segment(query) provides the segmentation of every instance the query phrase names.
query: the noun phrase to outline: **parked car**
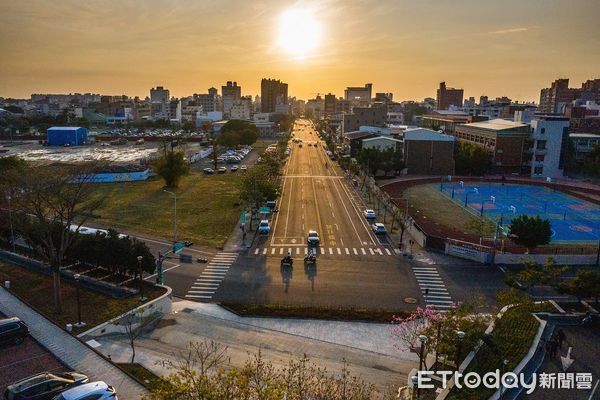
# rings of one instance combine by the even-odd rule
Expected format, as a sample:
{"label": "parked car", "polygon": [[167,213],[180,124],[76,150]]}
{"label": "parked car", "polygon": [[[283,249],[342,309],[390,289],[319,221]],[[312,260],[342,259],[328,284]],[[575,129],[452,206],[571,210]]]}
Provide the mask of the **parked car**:
{"label": "parked car", "polygon": [[276,200],[271,200],[266,202],[266,206],[270,208],[271,209],[275,209],[277,205]]}
{"label": "parked car", "polygon": [[53,400],[118,400],[117,394],[114,388],[101,381],[83,384],[70,389],[56,396]]}
{"label": "parked car", "polygon": [[17,317],[11,317],[13,318],[0,319],[0,345],[17,344],[21,344],[25,338],[29,334],[29,330],[26,324]]}
{"label": "parked car", "polygon": [[209,174],[214,174],[215,170],[209,167],[208,168],[204,168],[203,170],[204,174],[211,175]]}
{"label": "parked car", "polygon": [[310,245],[317,245],[320,243],[320,239],[317,231],[311,230],[309,230],[307,237],[307,243]]}
{"label": "parked car", "polygon": [[230,172],[236,172],[238,171],[238,167],[235,165],[230,168]]}
{"label": "parked car", "polygon": [[261,220],[259,224],[258,229],[259,234],[264,235],[268,235],[270,231],[270,225],[268,220]]}
{"label": "parked car", "polygon": [[377,218],[376,217],[375,211],[371,209],[368,209],[364,211],[364,215],[367,220],[373,219]]}
{"label": "parked car", "polygon": [[376,223],[372,225],[372,229],[373,231],[376,235],[385,235],[387,232],[385,227],[384,224],[380,223]]}
{"label": "parked car", "polygon": [[86,375],[75,372],[56,373],[44,372],[17,381],[8,386],[4,394],[4,400],[50,400],[58,394],[75,386],[86,383],[90,380]]}
{"label": "parked car", "polygon": [[218,173],[225,173],[227,170],[227,168],[223,166],[224,167],[219,167],[218,169]]}
{"label": "parked car", "polygon": [[240,167],[240,171],[245,172],[247,171],[247,166],[245,165],[241,165]]}

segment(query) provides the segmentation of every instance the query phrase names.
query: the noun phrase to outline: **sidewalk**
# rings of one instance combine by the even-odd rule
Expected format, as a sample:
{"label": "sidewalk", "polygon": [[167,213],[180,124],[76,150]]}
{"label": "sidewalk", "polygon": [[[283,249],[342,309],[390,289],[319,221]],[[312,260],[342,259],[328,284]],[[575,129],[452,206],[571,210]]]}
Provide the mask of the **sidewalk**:
{"label": "sidewalk", "polygon": [[0,311],[9,317],[16,316],[20,318],[28,325],[31,335],[58,358],[71,368],[89,376],[92,381],[101,380],[114,387],[119,397],[125,399],[140,399],[142,394],[147,392],[144,388],[115,366],[106,360],[75,338],[52,323],[22,302],[3,288],[0,288]]}

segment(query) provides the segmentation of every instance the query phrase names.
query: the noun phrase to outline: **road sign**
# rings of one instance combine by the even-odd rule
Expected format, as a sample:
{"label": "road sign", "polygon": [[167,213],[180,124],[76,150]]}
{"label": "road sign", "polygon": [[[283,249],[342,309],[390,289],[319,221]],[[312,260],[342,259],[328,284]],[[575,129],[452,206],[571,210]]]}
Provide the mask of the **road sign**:
{"label": "road sign", "polygon": [[247,211],[243,210],[241,216],[241,225],[245,225],[246,223],[246,212]]}
{"label": "road sign", "polygon": [[175,242],[173,246],[173,253],[178,253],[182,251],[185,247],[185,243],[183,242]]}
{"label": "road sign", "polygon": [[270,208],[265,206],[259,208],[259,213],[262,214],[269,214],[270,212]]}

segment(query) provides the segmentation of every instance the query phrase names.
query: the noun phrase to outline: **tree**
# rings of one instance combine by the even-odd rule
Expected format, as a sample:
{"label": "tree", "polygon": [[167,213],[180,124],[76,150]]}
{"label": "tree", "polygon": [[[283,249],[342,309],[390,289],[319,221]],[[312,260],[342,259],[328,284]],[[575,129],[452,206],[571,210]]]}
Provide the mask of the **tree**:
{"label": "tree", "polygon": [[543,220],[538,216],[521,215],[512,220],[509,228],[510,230],[509,237],[517,244],[526,247],[529,252],[536,247],[541,245],[545,245],[550,242],[552,234],[551,225],[549,220]]}
{"label": "tree", "polygon": [[577,297],[578,301],[580,302],[585,298],[595,298],[595,302],[597,303],[600,296],[600,272],[589,269],[582,269],[578,270],[574,279],[569,280],[559,283],[556,287],[559,292]]}
{"label": "tree", "polygon": [[534,261],[524,261],[524,268],[515,274],[510,274],[508,275],[512,280],[520,282],[525,288],[532,288],[541,285],[555,285],[559,279],[568,269],[568,267],[560,267],[556,265],[552,257],[549,257],[544,264],[539,264]]}
{"label": "tree", "polygon": [[255,143],[258,138],[258,129],[252,122],[243,120],[230,120],[222,127],[217,140],[220,145],[227,147],[235,147],[239,145],[251,145]]}
{"label": "tree", "polygon": [[417,349],[418,340],[424,329],[432,323],[441,319],[441,314],[435,310],[432,306],[428,306],[425,308],[417,307],[415,311],[411,312],[408,316],[402,317],[394,317],[392,321],[395,325],[392,330],[392,337],[400,343],[399,348],[403,350],[404,347],[407,347],[414,351]]}
{"label": "tree", "polygon": [[490,153],[481,146],[469,142],[459,141],[455,147],[454,154],[456,174],[465,175],[483,175],[489,172],[492,166],[492,157]]}
{"label": "tree", "polygon": [[145,307],[141,307],[128,313],[120,320],[115,323],[115,325],[122,325],[132,351],[131,364],[134,363],[136,353],[135,348],[135,342],[147,327],[161,318],[162,314],[159,311],[152,313]]}
{"label": "tree", "polygon": [[60,271],[66,254],[73,242],[76,234],[70,229],[73,225],[78,229],[82,226],[90,215],[102,204],[104,197],[92,196],[94,189],[90,181],[99,164],[94,163],[86,163],[70,166],[47,166],[43,168],[28,167],[23,170],[17,181],[13,191],[17,210],[24,217],[19,229],[20,233],[43,259],[49,263],[53,272],[54,282],[54,295],[55,311],[58,315],[62,312],[61,303]]}
{"label": "tree", "polygon": [[154,168],[159,176],[163,178],[167,187],[173,188],[177,187],[181,178],[189,173],[190,169],[189,165],[182,151],[176,151],[171,148],[171,150],[167,150],[167,145],[165,142],[164,147],[164,152],[163,156],[155,160],[153,163]]}
{"label": "tree", "polygon": [[240,198],[248,204],[256,208],[264,199],[273,199],[277,196],[278,185],[277,176],[272,174],[271,169],[265,165],[256,165],[248,170],[241,180],[240,187]]}
{"label": "tree", "polygon": [[[213,342],[191,342],[186,350],[180,353],[177,360],[165,360],[162,364],[175,372],[153,389],[146,399],[151,400],[201,400],[258,399],[265,400],[298,399],[361,400],[383,398],[374,385],[369,384],[350,374],[348,364],[344,362],[341,370],[338,374],[329,373],[325,368],[321,368],[312,363],[306,355],[297,360],[293,360],[283,367],[276,367],[270,362],[264,360],[260,352],[247,360],[242,367],[232,367],[227,353],[227,349]],[[391,399],[390,393],[384,398]]]}

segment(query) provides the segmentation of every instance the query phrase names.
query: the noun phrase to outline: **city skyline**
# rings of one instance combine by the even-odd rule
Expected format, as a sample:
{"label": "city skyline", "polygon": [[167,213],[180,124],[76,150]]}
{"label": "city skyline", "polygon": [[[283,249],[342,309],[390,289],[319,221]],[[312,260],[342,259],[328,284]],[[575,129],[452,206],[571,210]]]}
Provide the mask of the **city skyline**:
{"label": "city skyline", "polygon": [[506,96],[519,101],[539,101],[539,91],[557,78],[568,77],[573,87],[598,76],[594,69],[600,62],[600,39],[594,32],[594,19],[600,12],[600,3],[582,0],[576,2],[540,1],[495,3],[460,1],[450,3],[432,2],[372,2],[350,3],[334,1],[278,4],[270,1],[227,4],[202,2],[189,5],[185,2],[119,3],[77,3],[63,0],[46,9],[43,2],[13,3],[1,0],[4,12],[0,19],[0,50],[5,56],[0,66],[0,96],[24,98],[33,93],[88,92],[146,97],[150,88],[159,85],[169,88],[173,96],[180,97],[204,92],[211,86],[219,87],[228,81],[237,81],[242,88],[242,95],[259,94],[261,78],[280,79],[289,84],[289,95],[304,99],[314,98],[316,94],[331,92],[340,97],[347,86],[359,86],[371,81],[375,92],[392,92],[397,101],[434,97],[439,83],[444,80],[449,86],[464,89],[464,98],[486,95],[491,98]]}

